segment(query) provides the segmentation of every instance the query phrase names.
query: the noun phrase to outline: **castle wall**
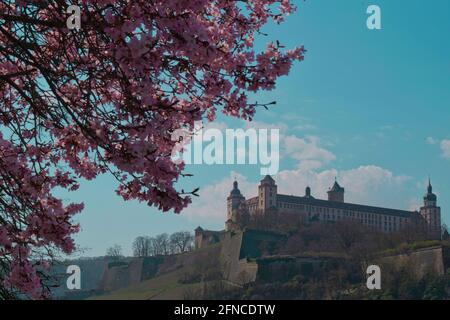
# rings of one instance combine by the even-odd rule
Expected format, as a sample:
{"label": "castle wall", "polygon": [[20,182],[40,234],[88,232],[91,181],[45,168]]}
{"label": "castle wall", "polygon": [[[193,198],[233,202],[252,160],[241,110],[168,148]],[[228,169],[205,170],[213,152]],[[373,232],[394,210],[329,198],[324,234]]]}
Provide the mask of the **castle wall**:
{"label": "castle wall", "polygon": [[391,256],[381,258],[381,266],[384,264],[388,264],[398,271],[400,269],[406,266],[411,268],[414,273],[420,280],[426,273],[431,272],[438,275],[442,275],[445,274],[445,270],[450,267],[449,263],[450,257],[450,252],[445,248],[441,246],[437,246],[417,250],[410,253],[408,253]]}
{"label": "castle wall", "polygon": [[104,272],[99,286],[99,290],[104,291],[113,291],[121,288],[138,284],[147,279],[154,277],[158,270],[163,260],[162,257],[146,257],[144,258],[132,258],[131,260],[122,262],[119,261],[110,263],[106,268]]}
{"label": "castle wall", "polygon": [[327,270],[332,269],[336,269],[341,263],[345,262],[345,259],[341,257],[325,257],[279,256],[275,256],[273,257],[266,257],[257,260],[258,268],[257,280],[271,282],[284,282],[288,281],[294,277],[300,275],[307,277],[314,277],[315,274],[322,273]]}
{"label": "castle wall", "polygon": [[218,231],[202,230],[196,230],[194,241],[195,249],[199,249],[219,242],[222,238],[222,232]]}
{"label": "castle wall", "polygon": [[104,273],[99,289],[103,291],[110,291],[114,290],[131,285],[136,284],[140,282],[142,268],[142,259],[135,259],[128,263],[118,264],[107,267]]}
{"label": "castle wall", "polygon": [[248,260],[247,257],[241,258],[241,252],[243,243],[245,236],[243,231],[239,231],[237,232],[228,232],[223,239],[221,253],[223,273],[224,278],[234,283],[241,285],[255,281],[258,270],[257,262]]}

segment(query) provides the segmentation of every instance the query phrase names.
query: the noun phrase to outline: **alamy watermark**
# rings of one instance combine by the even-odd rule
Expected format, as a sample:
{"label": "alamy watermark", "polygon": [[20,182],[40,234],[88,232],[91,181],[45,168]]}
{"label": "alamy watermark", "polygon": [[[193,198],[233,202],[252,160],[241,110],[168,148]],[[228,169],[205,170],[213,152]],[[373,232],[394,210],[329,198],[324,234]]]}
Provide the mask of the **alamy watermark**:
{"label": "alamy watermark", "polygon": [[369,290],[380,290],[381,288],[381,270],[379,266],[377,265],[369,265],[366,271],[367,275],[369,275],[367,279],[366,285]]}
{"label": "alamy watermark", "polygon": [[260,165],[260,171],[261,175],[275,175],[279,169],[279,129],[257,129],[253,128],[243,129],[228,129],[222,130],[215,128],[203,128],[201,121],[197,121],[195,125],[193,132],[181,129],[176,130],[172,135],[172,141],[177,141],[175,148],[172,151],[172,159],[176,162],[182,161],[186,164],[227,165],[242,165],[246,164],[251,165]]}
{"label": "alamy watermark", "polygon": [[66,274],[69,274],[69,277],[67,278],[66,285],[68,290],[80,290],[81,288],[81,270],[79,266],[77,265],[71,265],[67,267]]}
{"label": "alamy watermark", "polygon": [[67,8],[66,13],[71,15],[66,19],[66,25],[69,30],[77,30],[77,31],[81,29],[81,10],[79,6],[77,5],[71,5]]}
{"label": "alamy watermark", "polygon": [[366,13],[370,15],[367,19],[366,25],[369,30],[380,30],[382,29],[381,20],[381,8],[377,5],[370,5],[367,9]]}
{"label": "alamy watermark", "polygon": [[[376,5],[368,5],[366,12],[369,16],[366,22],[367,28],[370,30],[382,30],[381,21],[381,10],[380,6]],[[77,30],[77,31],[81,29],[81,8],[77,5],[71,5],[67,8],[66,13],[70,15],[66,21],[66,25],[69,30]]]}

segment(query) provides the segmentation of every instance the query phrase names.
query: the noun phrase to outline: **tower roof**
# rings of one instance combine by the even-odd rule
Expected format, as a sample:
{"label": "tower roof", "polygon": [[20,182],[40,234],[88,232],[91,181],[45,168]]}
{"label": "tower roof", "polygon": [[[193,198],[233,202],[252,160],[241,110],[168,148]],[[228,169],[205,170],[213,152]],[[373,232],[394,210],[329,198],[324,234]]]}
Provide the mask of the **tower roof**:
{"label": "tower roof", "polygon": [[266,175],[261,181],[274,182],[274,180],[270,175]]}
{"label": "tower roof", "polygon": [[313,198],[311,195],[311,189],[308,185],[305,189],[305,197],[308,198]]}
{"label": "tower roof", "polygon": [[344,192],[344,188],[342,188],[338,183],[336,179],[332,187],[329,191],[330,192]]}
{"label": "tower roof", "polygon": [[238,187],[238,183],[239,182],[235,181],[233,183],[233,188],[231,192],[230,193],[231,196],[241,196],[241,193]]}
{"label": "tower roof", "polygon": [[437,200],[437,196],[432,192],[432,187],[430,177],[429,179],[429,183],[427,188],[427,192],[424,197],[424,200],[431,201],[435,201]]}
{"label": "tower roof", "polygon": [[275,181],[270,175],[266,175],[260,182],[262,185],[266,185],[273,186],[275,185]]}

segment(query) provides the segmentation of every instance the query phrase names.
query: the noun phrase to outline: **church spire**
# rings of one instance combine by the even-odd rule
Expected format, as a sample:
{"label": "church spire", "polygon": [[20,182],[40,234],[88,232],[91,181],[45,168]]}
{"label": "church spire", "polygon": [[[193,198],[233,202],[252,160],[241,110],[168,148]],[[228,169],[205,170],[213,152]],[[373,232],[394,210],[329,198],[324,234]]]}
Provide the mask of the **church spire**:
{"label": "church spire", "polygon": [[234,180],[233,184],[233,188],[230,193],[230,196],[236,196],[240,197],[241,195],[241,193],[238,187],[238,183],[237,180]]}
{"label": "church spire", "polygon": [[424,206],[427,207],[431,207],[436,206],[437,198],[437,196],[433,193],[433,189],[431,184],[431,180],[429,176],[427,191],[427,192],[424,196]]}
{"label": "church spire", "polygon": [[427,190],[429,195],[430,194],[432,193],[432,189],[431,180],[429,176],[428,182],[429,182]]}

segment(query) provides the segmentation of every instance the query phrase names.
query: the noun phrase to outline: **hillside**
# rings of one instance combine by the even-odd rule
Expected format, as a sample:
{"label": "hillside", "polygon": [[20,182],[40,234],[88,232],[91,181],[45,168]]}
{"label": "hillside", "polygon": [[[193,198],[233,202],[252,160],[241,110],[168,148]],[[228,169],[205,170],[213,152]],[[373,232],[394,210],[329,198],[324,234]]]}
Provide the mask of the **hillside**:
{"label": "hillside", "polygon": [[[402,246],[396,254],[380,255],[373,261],[380,265],[383,271],[383,289],[376,292],[369,292],[365,286],[365,272],[361,267],[361,263],[348,256],[324,252],[307,253],[300,255],[280,255],[268,256],[251,259],[258,268],[256,280],[241,285],[224,279],[227,273],[219,272],[220,266],[204,264],[199,260],[199,253],[191,253],[178,260],[193,262],[185,264],[174,264],[170,271],[138,284],[93,297],[91,299],[132,299],[139,300],[154,299],[158,300],[171,299],[214,299],[218,298],[229,299],[439,299],[450,296],[450,278],[448,272],[450,255],[447,244],[421,242],[408,247]],[[205,248],[199,251],[205,253],[209,251]],[[205,268],[198,268],[198,262]],[[174,263],[173,258],[169,263]],[[209,255],[203,255],[203,259]]]}

